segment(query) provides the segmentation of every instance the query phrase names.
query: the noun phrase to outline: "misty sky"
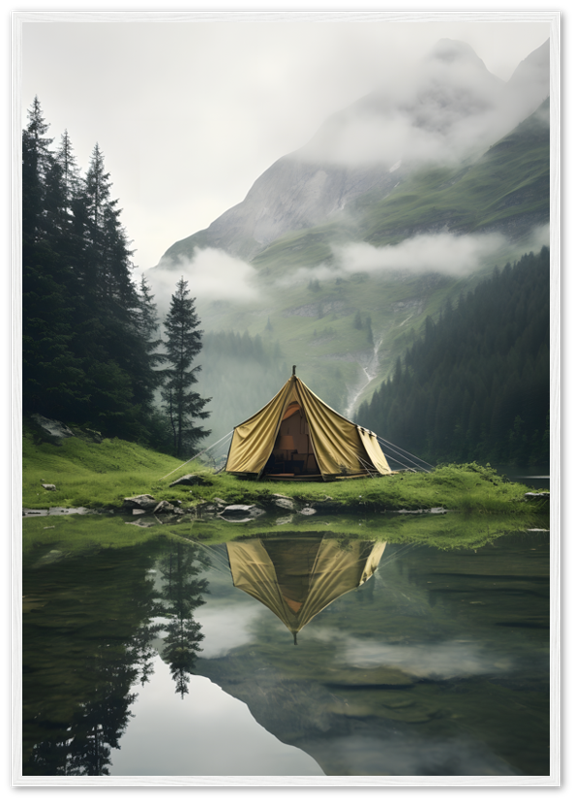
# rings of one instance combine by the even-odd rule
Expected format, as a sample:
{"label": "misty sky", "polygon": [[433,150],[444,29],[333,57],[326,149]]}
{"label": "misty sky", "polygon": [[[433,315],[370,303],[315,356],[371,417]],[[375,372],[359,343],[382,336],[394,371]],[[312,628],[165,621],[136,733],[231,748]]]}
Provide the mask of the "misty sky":
{"label": "misty sky", "polygon": [[169,245],[205,227],[227,209],[241,201],[256,178],[278,158],[305,145],[326,118],[380,85],[394,81],[443,37],[468,42],[493,74],[506,81],[520,62],[550,36],[549,22],[491,21],[421,22],[417,16],[398,23],[381,17],[358,20],[351,14],[311,20],[280,17],[261,21],[248,14],[208,21],[194,14],[143,21],[135,12],[129,21],[107,22],[50,20],[25,22],[22,29],[22,125],[34,96],[38,95],[56,145],[67,128],[80,166],[85,171],[94,143],[100,144],[123,213],[121,217],[136,250],[134,261],[143,270],[155,265]]}

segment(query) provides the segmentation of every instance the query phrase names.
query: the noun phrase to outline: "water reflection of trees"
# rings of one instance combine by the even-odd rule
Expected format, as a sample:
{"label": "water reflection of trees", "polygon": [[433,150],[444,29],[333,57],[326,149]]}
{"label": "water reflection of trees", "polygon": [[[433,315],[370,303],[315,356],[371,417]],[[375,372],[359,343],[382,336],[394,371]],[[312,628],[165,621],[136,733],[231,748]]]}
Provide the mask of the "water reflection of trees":
{"label": "water reflection of trees", "polygon": [[168,616],[169,620],[164,626],[166,634],[163,643],[162,657],[169,664],[171,674],[176,684],[176,691],[180,693],[182,698],[188,693],[188,685],[200,648],[199,643],[204,638],[199,624],[193,618],[193,611],[205,602],[201,595],[208,591],[208,580],[198,578],[199,573],[210,565],[204,552],[193,546],[188,546],[178,543],[175,549],[159,561],[159,568],[164,580],[163,587],[159,595],[164,608],[163,614]]}
{"label": "water reflection of trees", "polygon": [[112,749],[117,747],[132,715],[130,709],[137,696],[132,687],[148,682],[152,672],[158,637],[165,631],[163,658],[168,662],[178,691],[184,696],[203,634],[192,616],[193,610],[204,602],[200,594],[207,591],[207,581],[197,578],[207,560],[194,546],[176,543],[168,554],[163,546],[159,566],[163,581],[157,582],[152,568],[157,556],[157,547],[104,551],[89,558],[67,559],[57,564],[25,570],[23,583],[25,597],[34,599],[24,616],[23,661],[23,775],[108,775]]}
{"label": "water reflection of trees", "polygon": [[[210,564],[205,548],[184,541],[104,551],[83,558],[75,557],[25,570],[24,585],[28,611],[24,614],[24,638],[23,773],[29,775],[109,776],[113,755],[132,716],[130,709],[137,696],[134,688],[150,680],[157,651],[170,668],[176,691],[184,699],[204,637],[194,615],[209,587],[202,574]],[[384,543],[354,541],[341,542],[314,535],[299,537],[275,537],[227,546],[235,584],[262,601],[280,616],[294,633],[340,595],[359,586],[373,574],[384,549]]]}

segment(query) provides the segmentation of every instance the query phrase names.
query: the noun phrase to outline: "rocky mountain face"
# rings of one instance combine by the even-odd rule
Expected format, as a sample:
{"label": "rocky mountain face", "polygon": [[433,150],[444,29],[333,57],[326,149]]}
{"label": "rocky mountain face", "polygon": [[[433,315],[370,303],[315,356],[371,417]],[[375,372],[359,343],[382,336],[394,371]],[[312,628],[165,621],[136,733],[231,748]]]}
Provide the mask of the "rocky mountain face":
{"label": "rocky mountain face", "polygon": [[379,201],[423,165],[471,163],[536,109],[549,96],[549,42],[545,43],[520,64],[509,81],[505,83],[491,74],[469,45],[445,39],[440,41],[409,76],[384,76],[382,88],[369,94],[329,119],[305,147],[278,160],[256,180],[243,202],[225,212],[207,228],[172,245],[161,259],[159,266],[168,268],[182,258],[191,259],[196,248],[216,248],[249,261],[282,236],[339,218],[354,201],[373,193]]}
{"label": "rocky mountain face", "polygon": [[[274,366],[297,364],[298,373],[325,402],[348,417],[388,378],[398,357],[423,330],[425,317],[437,317],[446,298],[456,304],[460,290],[468,291],[484,276],[546,243],[549,203],[549,42],[530,55],[506,83],[493,76],[469,46],[443,39],[409,75],[381,76],[381,87],[330,118],[303,148],[278,160],[256,180],[243,202],[221,214],[209,227],[172,245],[148,278],[160,297],[178,269],[192,282],[203,327],[208,333],[241,332],[260,339],[274,352]],[[267,402],[284,382],[267,374],[257,383],[257,368],[236,356],[221,363],[214,351],[207,352],[197,391],[212,398],[210,423],[214,441]],[[247,374],[257,387],[255,394],[242,388]],[[228,399],[218,372],[233,392],[233,402]]]}

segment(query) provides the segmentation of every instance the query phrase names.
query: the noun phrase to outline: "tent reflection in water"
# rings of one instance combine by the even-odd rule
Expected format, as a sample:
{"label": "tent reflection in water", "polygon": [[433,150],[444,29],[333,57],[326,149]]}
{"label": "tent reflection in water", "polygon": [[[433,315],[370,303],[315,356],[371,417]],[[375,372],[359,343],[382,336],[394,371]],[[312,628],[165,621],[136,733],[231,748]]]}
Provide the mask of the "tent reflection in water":
{"label": "tent reflection in water", "polygon": [[227,543],[227,551],[234,585],[267,606],[293,634],[295,645],[297,633],[314,617],[337,598],[355,589],[372,577],[384,552],[386,542],[378,542],[358,540],[344,543],[336,539],[310,535],[293,538],[276,538],[235,541]]}
{"label": "tent reflection in water", "polygon": [[293,367],[293,375],[273,399],[257,413],[234,429],[225,470],[237,476],[259,479],[263,476],[283,480],[332,479],[391,474],[391,469],[374,433],[351,422],[326,405],[296,375]]}

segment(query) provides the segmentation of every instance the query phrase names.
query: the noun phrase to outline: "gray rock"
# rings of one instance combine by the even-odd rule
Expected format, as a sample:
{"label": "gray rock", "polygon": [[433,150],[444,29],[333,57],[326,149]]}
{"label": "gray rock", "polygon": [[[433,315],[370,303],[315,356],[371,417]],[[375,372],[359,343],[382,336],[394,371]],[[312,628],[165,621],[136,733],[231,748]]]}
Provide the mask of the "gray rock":
{"label": "gray rock", "polygon": [[42,486],[45,490],[52,491],[56,490],[56,485],[52,484],[43,483]]}
{"label": "gray rock", "polygon": [[273,496],[273,504],[278,508],[289,510],[291,511],[295,509],[295,502],[291,498],[279,496]]}
{"label": "gray rock", "polygon": [[102,443],[104,438],[102,434],[98,431],[87,428],[85,428],[85,431],[90,434],[93,440],[97,443]]}
{"label": "gray rock", "polygon": [[256,518],[262,516],[266,514],[266,511],[256,506],[254,506],[250,512],[250,517],[252,518]]}
{"label": "gray rock", "polygon": [[254,507],[253,505],[233,504],[225,507],[221,513],[221,514],[226,516],[233,515],[247,515]]}
{"label": "gray rock", "polygon": [[34,516],[56,516],[78,514],[83,515],[99,513],[84,507],[71,508],[55,507],[50,507],[52,508],[39,510],[23,508],[23,517]]}
{"label": "gray rock", "polygon": [[233,504],[227,507],[220,512],[219,517],[229,522],[247,522],[265,514],[266,512],[262,509],[254,505]]}
{"label": "gray rock", "polygon": [[170,487],[181,485],[185,485],[194,486],[199,485],[201,486],[212,485],[212,481],[198,474],[194,474],[190,473],[190,474],[185,475],[170,484]]}
{"label": "gray rock", "polygon": [[309,516],[313,515],[317,513],[316,509],[309,507],[305,507],[299,511],[299,513],[305,516]]}
{"label": "gray rock", "polygon": [[45,430],[52,436],[56,438],[68,438],[74,436],[73,432],[65,425],[59,421],[50,419],[39,414],[35,414],[31,416],[37,424]]}
{"label": "gray rock", "polygon": [[176,510],[174,506],[166,501],[160,501],[153,510],[153,514],[164,513],[174,513]]}
{"label": "gray rock", "polygon": [[157,506],[157,502],[150,494],[146,494],[127,498],[124,498],[123,503],[123,507],[129,509],[142,509],[145,511],[152,511]]}
{"label": "gray rock", "polygon": [[217,512],[218,509],[216,505],[209,503],[201,503],[196,506],[196,510],[200,515],[208,514],[212,515]]}

